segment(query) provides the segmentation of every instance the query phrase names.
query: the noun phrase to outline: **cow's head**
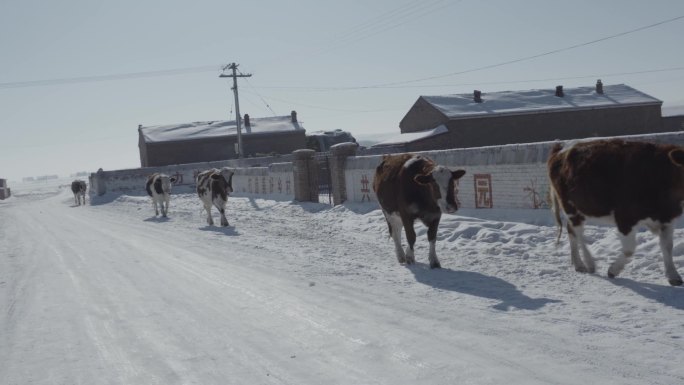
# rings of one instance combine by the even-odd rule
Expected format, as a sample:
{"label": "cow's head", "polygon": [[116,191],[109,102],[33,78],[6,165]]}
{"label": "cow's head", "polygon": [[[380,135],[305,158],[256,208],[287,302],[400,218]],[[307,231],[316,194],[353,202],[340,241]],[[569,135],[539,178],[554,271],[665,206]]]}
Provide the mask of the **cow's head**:
{"label": "cow's head", "polygon": [[211,174],[211,178],[215,180],[219,180],[223,179],[225,181],[223,184],[226,190],[226,193],[229,194],[233,192],[232,183],[232,177],[234,174],[233,170],[227,167],[222,167],[218,173]]}
{"label": "cow's head", "polygon": [[434,168],[431,173],[427,174],[417,175],[414,179],[417,183],[432,186],[433,196],[442,212],[451,213],[455,212],[458,208],[456,201],[454,188],[456,180],[460,179],[466,172],[461,169],[453,171],[446,167],[439,165]]}

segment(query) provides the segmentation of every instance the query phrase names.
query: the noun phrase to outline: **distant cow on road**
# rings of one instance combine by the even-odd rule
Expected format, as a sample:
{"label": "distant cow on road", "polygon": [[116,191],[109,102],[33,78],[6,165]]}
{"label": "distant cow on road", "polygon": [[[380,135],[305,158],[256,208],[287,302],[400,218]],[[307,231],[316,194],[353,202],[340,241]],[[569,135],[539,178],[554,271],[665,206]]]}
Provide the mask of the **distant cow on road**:
{"label": "distant cow on road", "polygon": [[[442,212],[453,213],[458,209],[455,197],[455,182],[465,174],[464,170],[453,171],[444,166],[438,165],[427,157],[411,154],[402,154],[398,155],[386,155],[376,170],[373,182],[373,188],[376,194],[389,228],[389,232],[394,241],[396,255],[400,264],[415,264],[414,247],[416,236],[414,225],[415,220],[419,219],[428,227],[429,255],[430,268],[437,268],[441,266],[436,254],[435,246],[438,227]],[[408,244],[405,252],[402,248],[401,237],[402,226],[405,230]]]}
{"label": "distant cow on road", "polygon": [[226,167],[219,169],[212,169],[204,171],[198,174],[196,180],[198,196],[202,202],[207,213],[207,224],[214,225],[213,219],[211,213],[212,205],[218,209],[221,219],[221,226],[230,226],[225,214],[225,208],[229,194],[233,193],[232,182],[232,178],[234,171]]}
{"label": "distant cow on road", "polygon": [[[163,217],[167,217],[172,183],[176,181],[176,177],[169,177],[168,175],[161,173],[154,173],[148,177],[146,184],[146,190],[148,194],[152,199],[155,210],[155,216],[159,215],[160,209]],[[160,208],[158,208],[159,204]]]}
{"label": "distant cow on road", "polygon": [[[624,267],[631,259],[637,246],[636,235],[638,227],[645,226],[659,236],[666,274],[670,284],[674,286],[682,285],[682,280],[673,263],[673,221],[682,214],[684,198],[684,149],[679,146],[627,141],[613,139],[577,143],[564,147],[558,144],[553,148],[547,163],[550,182],[551,203],[561,234],[562,230],[561,210],[566,214],[572,263],[577,272],[595,272],[595,263],[583,236],[585,218],[599,218],[616,224],[622,245],[622,254],[609,266],[608,275],[611,279],[620,274]],[[579,258],[581,249],[583,260]]]}
{"label": "distant cow on road", "polygon": [[71,185],[71,191],[73,192],[76,205],[80,206],[81,204],[86,205],[86,200],[85,196],[86,194],[87,186],[85,182],[81,180],[74,180]]}

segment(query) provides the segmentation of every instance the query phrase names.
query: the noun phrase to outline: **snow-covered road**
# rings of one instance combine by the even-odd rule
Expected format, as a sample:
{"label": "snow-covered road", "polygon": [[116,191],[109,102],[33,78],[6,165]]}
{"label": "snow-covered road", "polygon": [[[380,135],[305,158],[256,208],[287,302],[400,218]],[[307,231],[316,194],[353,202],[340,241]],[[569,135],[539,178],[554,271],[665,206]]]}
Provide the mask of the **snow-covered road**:
{"label": "snow-covered road", "polygon": [[[619,243],[610,228],[589,227],[600,274],[577,274],[570,266],[566,241],[556,249],[556,227],[447,215],[439,231],[438,252],[444,269],[431,271],[426,265],[425,228],[418,228],[417,265],[408,268],[397,264],[381,213],[371,205],[334,207],[238,197],[229,199],[229,228],[206,226],[198,198],[190,194],[173,194],[169,220],[157,219],[147,197],[126,196],[105,198],[94,205],[74,208],[71,193],[20,195],[0,203],[0,384],[569,384],[684,384],[684,290],[667,286],[656,239],[643,232],[635,260],[617,280],[605,279],[605,270]],[[675,252],[676,265],[684,272],[681,241],[684,230],[678,229]]]}

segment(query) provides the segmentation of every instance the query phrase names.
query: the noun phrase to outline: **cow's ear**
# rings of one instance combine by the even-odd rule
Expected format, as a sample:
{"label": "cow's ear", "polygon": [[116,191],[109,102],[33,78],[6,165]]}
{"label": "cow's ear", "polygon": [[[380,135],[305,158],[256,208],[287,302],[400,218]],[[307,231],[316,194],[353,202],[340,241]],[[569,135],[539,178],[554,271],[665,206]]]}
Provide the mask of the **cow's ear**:
{"label": "cow's ear", "polygon": [[431,173],[426,175],[422,174],[421,175],[417,175],[414,177],[414,181],[415,181],[419,184],[423,184],[423,185],[431,183],[434,180]]}
{"label": "cow's ear", "polygon": [[452,178],[457,180],[464,176],[466,172],[467,171],[460,169],[459,170],[453,171],[452,172]]}
{"label": "cow's ear", "polygon": [[684,167],[684,150],[680,149],[674,149],[669,152],[669,157],[674,164],[681,167]]}
{"label": "cow's ear", "polygon": [[177,178],[175,177],[171,177],[170,180],[171,184],[172,183],[176,182]]}

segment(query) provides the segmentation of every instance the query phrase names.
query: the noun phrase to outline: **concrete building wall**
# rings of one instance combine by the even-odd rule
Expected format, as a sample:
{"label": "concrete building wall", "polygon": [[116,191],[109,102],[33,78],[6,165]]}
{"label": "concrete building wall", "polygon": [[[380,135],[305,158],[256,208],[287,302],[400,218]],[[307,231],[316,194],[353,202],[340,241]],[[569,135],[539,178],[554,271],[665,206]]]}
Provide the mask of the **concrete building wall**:
{"label": "concrete building wall", "polygon": [[417,132],[431,129],[447,122],[448,118],[429,103],[421,97],[418,99],[400,122],[399,125],[401,133]]}
{"label": "concrete building wall", "polygon": [[499,145],[515,143],[527,143],[560,139],[560,140],[592,137],[646,134],[650,133],[680,131],[682,127],[674,128],[680,122],[673,119],[666,120],[661,117],[661,108],[659,104],[632,106],[604,107],[591,109],[567,110],[451,119],[442,114],[423,99],[419,99],[400,123],[402,133],[423,131],[443,124],[450,130],[448,135],[432,142],[409,144],[407,148],[411,151],[421,151],[430,148],[447,149]]}
{"label": "concrete building wall", "polygon": [[[181,141],[153,143],[145,143],[140,136],[141,167],[157,167],[169,165],[219,161],[237,158],[236,146],[237,136],[225,136],[208,139],[200,139]],[[246,134],[242,136],[243,148],[246,157],[254,157],[267,154],[289,154],[293,151],[305,147],[306,140],[304,129],[281,133],[255,134]]]}
{"label": "concrete building wall", "polygon": [[443,141],[453,148],[460,148],[499,145],[515,143],[527,143],[543,141],[612,136],[645,134],[661,132],[665,132],[659,105],[607,108],[528,114],[505,116],[451,120],[446,123],[451,139]]}
{"label": "concrete building wall", "polygon": [[684,131],[684,115],[677,116],[673,116],[663,117],[663,130],[669,132],[680,131]]}

